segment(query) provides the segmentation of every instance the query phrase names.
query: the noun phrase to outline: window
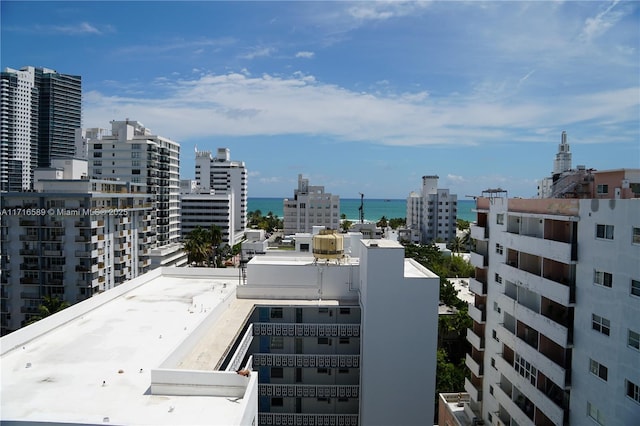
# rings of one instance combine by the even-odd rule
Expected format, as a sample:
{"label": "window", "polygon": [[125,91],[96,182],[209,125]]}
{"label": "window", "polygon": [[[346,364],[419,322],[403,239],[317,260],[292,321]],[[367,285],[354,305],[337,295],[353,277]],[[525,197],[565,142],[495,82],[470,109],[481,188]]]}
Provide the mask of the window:
{"label": "window", "polygon": [[491,358],[491,365],[494,369],[498,370],[497,369],[495,366],[495,358]]}
{"label": "window", "polygon": [[596,236],[597,238],[608,239],[612,240],[614,237],[614,226],[612,225],[597,224],[596,227]]}
{"label": "window", "polygon": [[598,285],[611,288],[612,286],[612,274],[607,272],[599,271],[595,270],[597,271],[594,271],[594,283]]}
{"label": "window", "polygon": [[271,367],[270,373],[271,373],[270,377],[273,378],[283,378],[283,368],[281,367]]}
{"label": "window", "polygon": [[637,402],[640,403],[640,386],[639,386],[628,380],[626,380],[627,386],[627,396],[628,396]]}
{"label": "window", "polygon": [[514,369],[523,377],[529,381],[535,388],[537,380],[537,369],[527,361],[519,355],[515,353]]}
{"label": "window", "polygon": [[502,284],[502,278],[497,272],[495,275],[495,280],[498,284]]}
{"label": "window", "polygon": [[632,279],[631,282],[631,288],[630,293],[635,296],[640,296],[640,281]]}
{"label": "window", "polygon": [[604,417],[600,410],[594,406],[589,402],[587,402],[587,415],[597,422],[599,424],[604,426],[605,424]]}
{"label": "window", "polygon": [[270,318],[275,319],[282,319],[283,317],[283,308],[279,307],[275,307],[277,308],[271,308],[270,311]]}
{"label": "window", "polygon": [[632,243],[635,244],[640,244],[640,227],[633,227],[632,232]]}
{"label": "window", "polygon": [[325,345],[329,344],[329,338],[325,337],[318,337],[317,342],[320,345]]}
{"label": "window", "polygon": [[339,343],[342,344],[349,344],[350,342],[350,338],[348,337],[340,337],[339,339]]}
{"label": "window", "polygon": [[350,315],[351,311],[351,309],[349,308],[339,308],[339,313],[342,315]]}
{"label": "window", "polygon": [[592,329],[593,329],[599,332],[608,336],[610,335],[610,322],[609,320],[594,314],[592,314]]}
{"label": "window", "polygon": [[281,336],[271,336],[270,341],[270,348],[273,349],[283,349],[284,345],[284,338]]}
{"label": "window", "polygon": [[601,195],[604,194],[608,194],[608,185],[606,184],[598,184],[597,187],[597,194]]}
{"label": "window", "polygon": [[504,214],[497,214],[496,223],[500,225],[503,225],[504,223]]}
{"label": "window", "polygon": [[500,341],[498,337],[497,338],[497,334],[496,330],[492,330],[492,338],[498,342]]}
{"label": "window", "polygon": [[501,256],[503,253],[503,251],[504,247],[500,244],[496,243],[496,253],[500,254]]}
{"label": "window", "polygon": [[281,397],[272,397],[271,400],[271,406],[274,407],[282,407],[283,405],[283,398]]}
{"label": "window", "polygon": [[590,359],[590,372],[595,375],[604,380],[607,381],[608,377],[608,368],[603,365],[592,359]]}
{"label": "window", "polygon": [[629,329],[628,332],[628,346],[629,346],[637,350],[640,350],[640,333],[635,332]]}
{"label": "window", "polygon": [[498,312],[496,313],[501,313],[501,309],[498,304],[498,303],[494,301],[493,306],[494,311]]}

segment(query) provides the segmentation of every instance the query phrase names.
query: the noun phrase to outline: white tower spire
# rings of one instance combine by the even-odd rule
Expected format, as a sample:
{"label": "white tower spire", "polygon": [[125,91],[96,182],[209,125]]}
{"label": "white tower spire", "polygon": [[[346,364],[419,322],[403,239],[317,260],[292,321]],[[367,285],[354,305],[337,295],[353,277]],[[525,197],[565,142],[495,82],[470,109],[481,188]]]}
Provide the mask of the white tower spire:
{"label": "white tower spire", "polygon": [[567,136],[566,131],[562,131],[561,138],[561,142],[558,146],[558,151],[555,158],[554,163],[553,174],[557,174],[562,173],[566,171],[571,170],[572,156],[569,145],[567,142]]}

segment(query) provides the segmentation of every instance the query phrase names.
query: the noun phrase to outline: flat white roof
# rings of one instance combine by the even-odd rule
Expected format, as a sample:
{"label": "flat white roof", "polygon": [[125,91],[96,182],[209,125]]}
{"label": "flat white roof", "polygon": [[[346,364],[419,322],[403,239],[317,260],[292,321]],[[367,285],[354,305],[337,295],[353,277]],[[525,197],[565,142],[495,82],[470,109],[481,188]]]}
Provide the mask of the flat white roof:
{"label": "flat white roof", "polygon": [[[235,282],[234,278],[171,276],[160,275],[147,282],[99,306],[91,299],[68,308],[77,310],[87,306],[77,318],[56,327],[12,350],[2,347],[0,396],[1,406],[0,420],[59,422],[101,424],[152,424],[156,425],[195,424],[225,425],[236,423],[242,413],[236,397],[150,395],[150,371],[158,367],[224,300],[235,300]],[[194,359],[194,351],[185,356],[181,368],[213,370],[228,346],[229,340],[208,338],[205,342],[217,342],[218,347],[193,347],[211,356],[208,360]],[[242,323],[225,324],[233,337]],[[9,344],[11,334],[0,339],[3,346]],[[45,325],[37,323],[15,333],[24,332],[31,327]],[[244,308],[240,315],[247,317]]]}

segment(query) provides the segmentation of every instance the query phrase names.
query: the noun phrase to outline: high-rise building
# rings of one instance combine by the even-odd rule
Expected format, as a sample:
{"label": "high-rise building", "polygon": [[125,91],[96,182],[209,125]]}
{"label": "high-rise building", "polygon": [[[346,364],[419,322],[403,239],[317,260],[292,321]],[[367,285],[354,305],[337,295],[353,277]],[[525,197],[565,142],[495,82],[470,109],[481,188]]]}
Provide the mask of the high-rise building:
{"label": "high-rise building", "polygon": [[324,186],[309,186],[309,179],[304,178],[301,173],[298,177],[298,188],[294,190],[294,197],[291,199],[283,199],[283,212],[284,234],[289,235],[297,233],[311,233],[314,226],[323,226],[329,229],[339,230],[340,222],[340,199],[338,195],[334,195],[325,192]]}
{"label": "high-rise building", "polygon": [[[153,134],[139,121],[128,120],[122,121],[112,121],[111,134],[95,129],[87,129],[84,135],[89,137],[87,141],[89,162],[89,174],[92,178],[103,179],[117,179],[141,186],[147,194],[148,202],[154,203],[156,214],[157,247],[179,244],[180,238],[180,202],[179,198],[180,178],[180,144],[165,137]],[[92,135],[98,136],[94,139],[90,137]]]}
{"label": "high-rise building", "polygon": [[546,177],[539,181],[537,198],[552,198],[557,197],[559,193],[565,190],[567,186],[575,175],[580,174],[585,171],[585,166],[579,165],[576,170],[572,170],[572,155],[570,151],[570,147],[568,143],[566,131],[562,131],[561,138],[561,142],[558,146],[558,149],[553,162],[553,170],[550,177]]}
{"label": "high-rise building", "polygon": [[1,255],[0,281],[2,290],[1,309],[1,331],[3,335],[24,326],[38,310],[45,296],[54,298],[73,304],[109,289],[148,271],[150,264],[148,249],[152,245],[151,224],[152,206],[141,186],[122,181],[87,179],[87,161],[70,159],[53,159],[53,167],[36,169],[34,191],[4,193],[0,200],[0,209],[3,213],[0,219]]}
{"label": "high-rise building", "polygon": [[203,229],[210,229],[213,225],[220,229],[222,236],[222,243],[228,245],[233,246],[239,241],[236,237],[234,222],[235,216],[233,213],[234,201],[234,192],[223,194],[217,194],[210,190],[204,190],[194,185],[196,181],[186,180],[181,180],[181,230],[183,239],[191,232],[199,227]]}
{"label": "high-rise building", "polygon": [[49,167],[53,158],[70,158],[74,156],[74,131],[81,126],[81,76],[62,74],[48,68],[37,68],[28,66],[18,70],[7,68],[1,73],[0,82],[1,128],[0,153],[0,190],[7,191],[27,190],[33,187],[33,172],[36,167]]}
{"label": "high-rise building", "polygon": [[593,172],[560,198],[544,199],[509,199],[503,190],[489,190],[477,199],[477,222],[471,226],[471,236],[476,243],[470,258],[476,274],[469,284],[476,300],[468,307],[473,324],[466,334],[472,348],[465,360],[471,376],[464,383],[473,417],[491,424],[546,425],[584,424],[634,424],[640,413],[640,369],[633,367],[640,365],[639,327],[640,305],[640,170],[621,170]]}
{"label": "high-rise building", "polygon": [[425,244],[437,241],[447,242],[455,237],[457,226],[457,195],[449,193],[448,189],[437,189],[439,176],[434,175],[422,176],[422,188],[420,193],[411,192],[407,200],[406,226],[408,230],[402,233],[410,236],[411,242]]}
{"label": "high-rise building", "polygon": [[232,161],[230,157],[230,150],[227,148],[218,148],[215,157],[212,157],[211,152],[207,151],[196,152],[195,171],[195,179],[200,190],[218,195],[232,195],[233,232],[237,234],[233,239],[238,240],[245,231],[247,224],[247,170],[244,162],[240,161]]}

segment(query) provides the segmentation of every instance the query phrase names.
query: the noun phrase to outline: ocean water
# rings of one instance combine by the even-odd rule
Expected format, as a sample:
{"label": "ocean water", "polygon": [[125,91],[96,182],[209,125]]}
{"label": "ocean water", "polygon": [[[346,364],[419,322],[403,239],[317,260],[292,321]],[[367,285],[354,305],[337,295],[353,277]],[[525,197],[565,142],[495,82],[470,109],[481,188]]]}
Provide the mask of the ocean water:
{"label": "ocean water", "polygon": [[[384,215],[387,219],[396,218],[406,218],[406,200],[402,199],[364,199],[364,219],[368,221],[377,221]],[[283,216],[283,198],[255,198],[250,197],[248,200],[248,211],[253,211],[260,210],[264,216],[271,212],[282,219]],[[361,199],[340,199],[341,214],[345,214],[347,218],[352,221],[359,221],[359,210]],[[458,200],[458,218],[469,221],[475,221],[475,213],[471,211],[475,206],[474,200]]]}

